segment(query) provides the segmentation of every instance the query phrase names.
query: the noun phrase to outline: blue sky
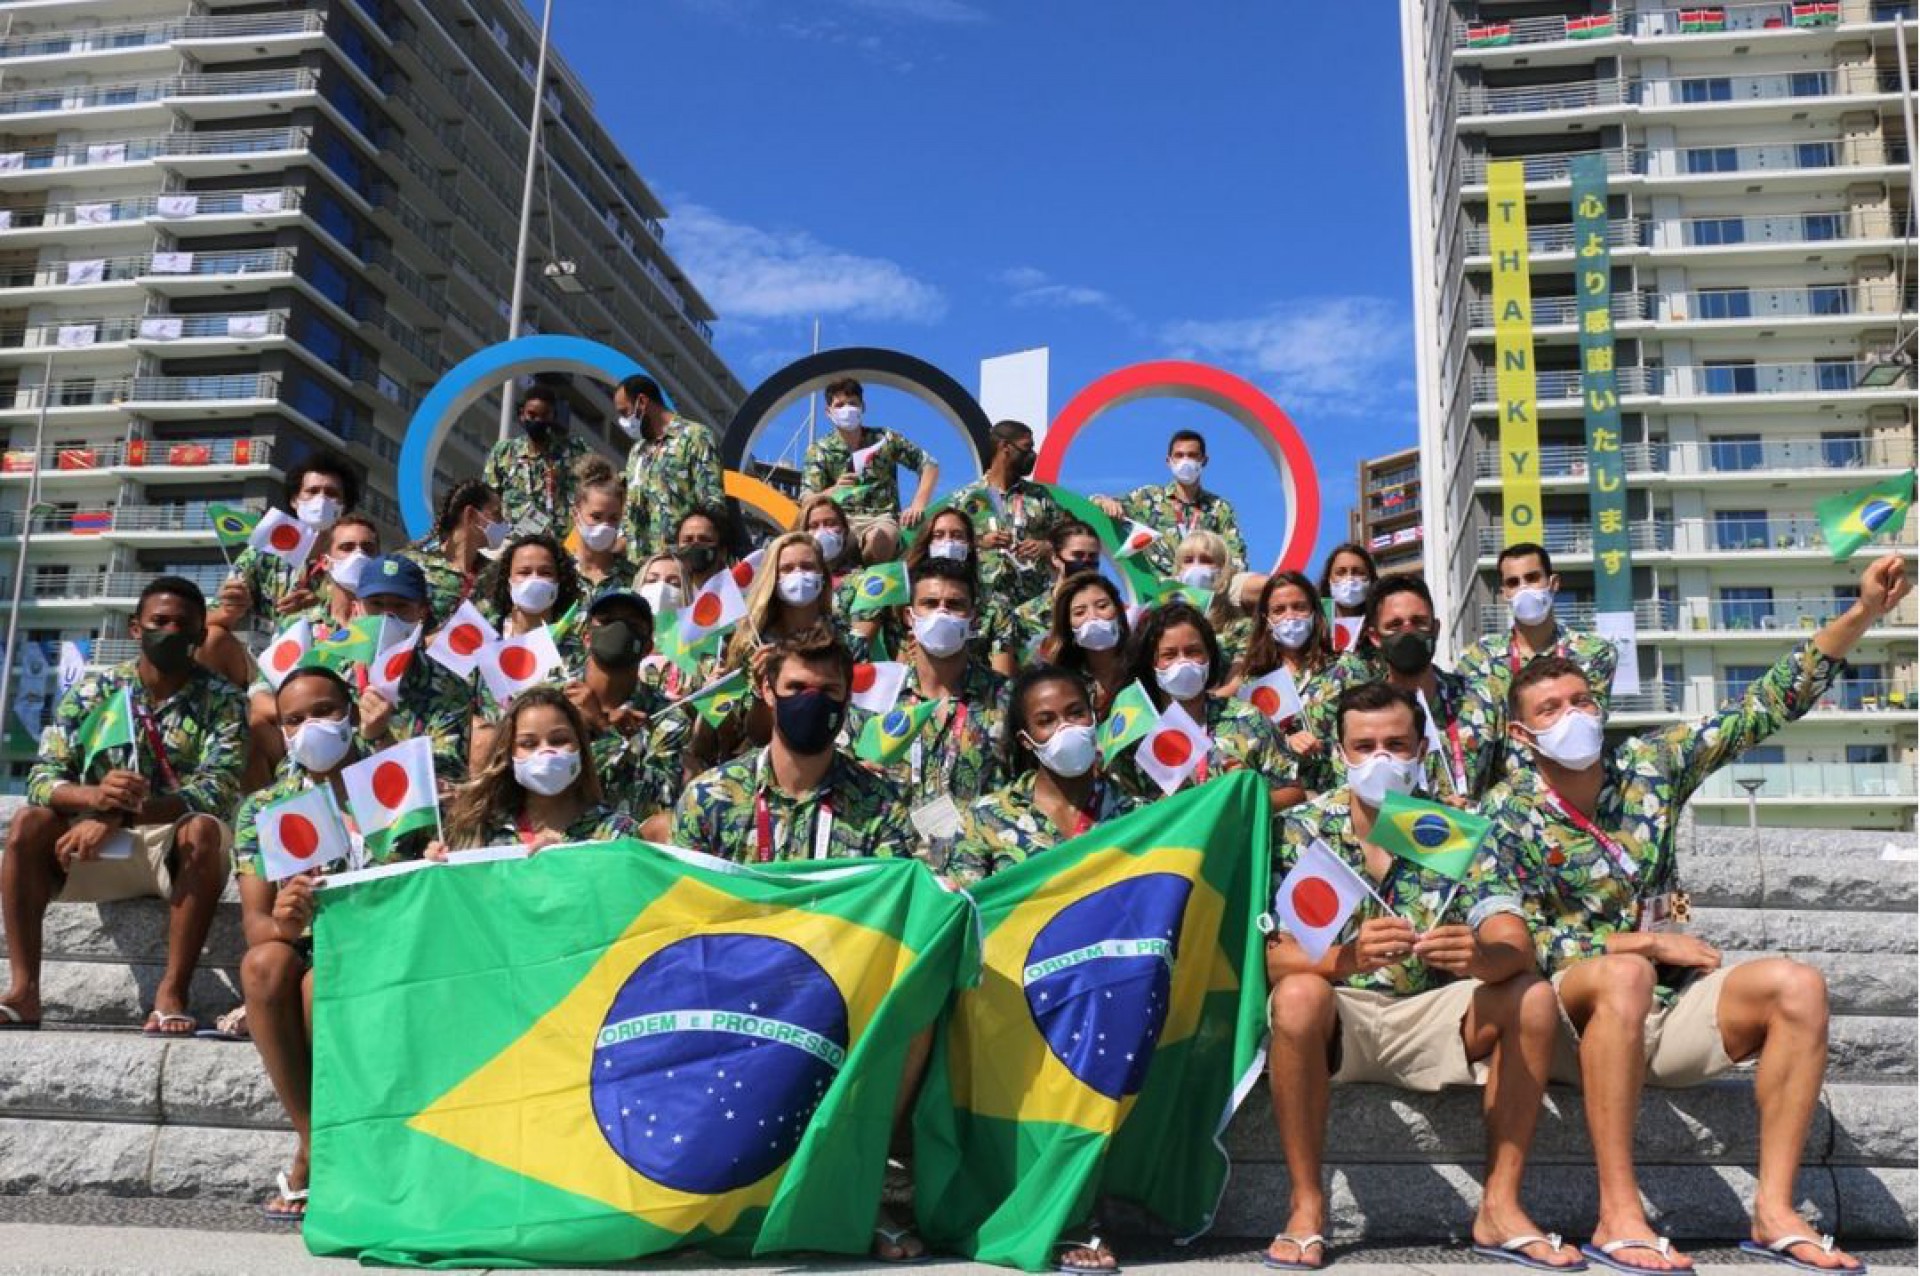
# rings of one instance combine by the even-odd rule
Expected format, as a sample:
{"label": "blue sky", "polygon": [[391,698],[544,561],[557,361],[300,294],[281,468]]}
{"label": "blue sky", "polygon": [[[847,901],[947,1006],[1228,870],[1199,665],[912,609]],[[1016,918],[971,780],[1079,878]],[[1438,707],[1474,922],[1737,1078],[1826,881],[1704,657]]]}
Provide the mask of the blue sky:
{"label": "blue sky", "polygon": [[[719,311],[718,346],[747,387],[810,348],[813,318],[821,319],[824,345],[891,346],[930,360],[973,389],[980,358],[1042,344],[1052,347],[1051,411],[1101,374],[1140,360],[1182,356],[1216,364],[1254,380],[1288,411],[1316,456],[1323,496],[1319,552],[1344,537],[1357,459],[1411,445],[1416,435],[1397,7],[1381,0],[1164,6],[1129,0],[999,3],[965,0],[556,0],[555,46],[587,87],[607,128],[671,211],[666,244]],[[1284,502],[1265,452],[1228,419],[1199,406],[1159,399],[1111,411],[1079,436],[1065,466],[1069,484],[1098,492],[1164,480],[1165,435],[1180,424],[1207,431],[1212,458],[1205,484],[1234,500],[1260,568],[1280,551]],[[963,447],[931,413],[903,394],[871,393],[869,423],[905,429],[942,460],[942,491],[973,477]],[[792,424],[763,435],[776,451]]]}

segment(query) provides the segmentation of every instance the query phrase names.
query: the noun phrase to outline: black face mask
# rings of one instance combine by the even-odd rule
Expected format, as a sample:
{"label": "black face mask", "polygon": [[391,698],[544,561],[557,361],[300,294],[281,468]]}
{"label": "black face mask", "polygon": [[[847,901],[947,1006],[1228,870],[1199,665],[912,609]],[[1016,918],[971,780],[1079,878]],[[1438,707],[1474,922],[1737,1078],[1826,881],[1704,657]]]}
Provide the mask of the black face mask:
{"label": "black face mask", "polygon": [[780,736],[795,753],[812,756],[830,749],[845,720],[846,705],[820,690],[809,690],[775,698],[775,726]]}
{"label": "black face mask", "polygon": [[673,555],[693,574],[702,574],[711,570],[717,562],[718,550],[714,546],[702,544],[692,544],[674,548]]}
{"label": "black face mask", "polygon": [[142,653],[152,665],[164,675],[175,675],[188,669],[192,663],[194,649],[199,643],[195,636],[182,632],[160,629],[147,629],[142,632],[140,641]]}
{"label": "black face mask", "polygon": [[645,655],[646,644],[626,621],[613,621],[597,626],[589,638],[589,651],[593,660],[602,667],[612,670],[625,670],[637,666]]}
{"label": "black face mask", "polygon": [[523,421],[523,427],[530,440],[543,446],[563,430],[556,421],[538,422]]}
{"label": "black face mask", "polygon": [[1381,652],[1388,665],[1395,671],[1404,675],[1411,675],[1423,672],[1431,665],[1436,642],[1432,635],[1410,631],[1395,634],[1385,639],[1380,645]]}
{"label": "black face mask", "polygon": [[1085,572],[1098,571],[1100,561],[1098,557],[1090,558],[1068,558],[1062,560],[1065,577]]}
{"label": "black face mask", "polygon": [[1037,462],[1037,453],[1030,450],[1021,453],[1014,458],[1010,467],[1010,477],[1014,479],[1024,479],[1032,474]]}

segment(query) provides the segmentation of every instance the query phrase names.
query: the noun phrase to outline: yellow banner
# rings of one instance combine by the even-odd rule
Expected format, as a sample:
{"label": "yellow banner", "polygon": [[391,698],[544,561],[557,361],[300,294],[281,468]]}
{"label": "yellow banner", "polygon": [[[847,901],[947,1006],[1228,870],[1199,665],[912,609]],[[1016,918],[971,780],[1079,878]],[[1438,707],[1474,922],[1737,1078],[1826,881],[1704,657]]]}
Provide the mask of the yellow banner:
{"label": "yellow banner", "polygon": [[1493,288],[1496,340],[1496,390],[1499,416],[1504,544],[1541,540],[1541,494],[1538,457],[1538,427],[1523,162],[1503,161],[1489,164],[1490,243],[1494,261]]}

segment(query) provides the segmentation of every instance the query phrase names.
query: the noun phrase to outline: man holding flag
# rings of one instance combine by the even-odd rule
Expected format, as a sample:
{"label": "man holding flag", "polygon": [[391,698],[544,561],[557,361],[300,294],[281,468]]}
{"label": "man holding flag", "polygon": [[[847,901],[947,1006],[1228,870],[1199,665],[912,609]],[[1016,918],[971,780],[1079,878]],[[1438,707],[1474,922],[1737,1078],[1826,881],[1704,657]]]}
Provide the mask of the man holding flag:
{"label": "man holding flag", "polygon": [[195,650],[206,634],[207,608],[199,587],[178,576],[161,576],[143,589],[129,630],[142,652],[135,661],[83,677],[63,696],[40,740],[40,759],[28,777],[27,805],[16,814],[8,833],[0,881],[12,985],[0,1000],[0,1028],[38,1026],[42,1008],[39,984],[44,916],[50,902],[100,901],[155,896],[169,900],[168,957],[145,1028],[149,1035],[190,1036],[197,1026],[188,1009],[191,980],[226,878],[231,834],[222,817],[236,806],[246,746],[246,703],[241,690],[195,662]]}
{"label": "man holding flag", "polygon": [[1483,1083],[1488,1155],[1483,1198],[1472,1227],[1476,1252],[1534,1268],[1579,1266],[1576,1254],[1531,1222],[1519,1200],[1520,1182],[1541,1102],[1558,1021],[1551,990],[1539,977],[1518,886],[1493,857],[1474,853],[1487,822],[1436,803],[1419,803],[1391,818],[1418,777],[1427,737],[1423,711],[1410,691],[1372,681],[1345,690],[1337,703],[1338,740],[1347,783],[1281,815],[1275,867],[1277,928],[1269,940],[1272,1097],[1293,1196],[1287,1222],[1264,1256],[1269,1266],[1309,1271],[1325,1264],[1323,1162],[1330,1083],[1371,1082],[1424,1091]]}
{"label": "man holding flag", "polygon": [[1568,660],[1544,655],[1520,670],[1509,693],[1509,736],[1532,759],[1486,796],[1500,858],[1521,880],[1541,966],[1552,979],[1578,1047],[1555,1058],[1556,1075],[1581,1081],[1599,1183],[1598,1224],[1585,1253],[1596,1262],[1628,1270],[1687,1270],[1692,1264],[1649,1226],[1637,1191],[1632,1138],[1642,1085],[1690,1087],[1757,1056],[1755,1095],[1760,1118],[1759,1165],[1750,1244],[1772,1258],[1818,1269],[1859,1272],[1862,1266],[1808,1226],[1795,1209],[1798,1162],[1823,1079],[1828,1027],[1825,979],[1816,968],[1777,956],[1723,968],[1718,950],[1683,930],[1688,909],[1677,871],[1674,837],[1685,803],[1713,773],[1811,709],[1845,671],[1845,655],[1912,590],[1902,558],[1889,554],[1865,568],[1856,601],[1752,683],[1741,699],[1704,718],[1604,746],[1604,715],[1583,669]]}
{"label": "man holding flag", "polygon": [[[459,783],[468,775],[471,732],[478,710],[476,687],[428,658],[419,637],[410,647],[383,647],[367,667],[357,698],[360,737],[371,750],[423,735],[431,739],[437,775],[443,784]],[[413,558],[391,555],[369,561],[360,579],[359,606],[366,616],[386,618],[388,632],[421,634],[434,623],[426,574]]]}
{"label": "man holding flag", "polygon": [[[938,481],[939,464],[914,442],[895,432],[864,426],[864,389],[856,379],[842,378],[829,383],[823,391],[828,417],[835,429],[811,443],[805,456],[801,484],[803,497],[822,492],[831,493],[851,522],[854,537],[866,564],[885,562],[897,556],[902,528],[913,529],[923,518]],[[910,505],[901,509],[897,471],[903,467],[917,472],[919,481]]]}

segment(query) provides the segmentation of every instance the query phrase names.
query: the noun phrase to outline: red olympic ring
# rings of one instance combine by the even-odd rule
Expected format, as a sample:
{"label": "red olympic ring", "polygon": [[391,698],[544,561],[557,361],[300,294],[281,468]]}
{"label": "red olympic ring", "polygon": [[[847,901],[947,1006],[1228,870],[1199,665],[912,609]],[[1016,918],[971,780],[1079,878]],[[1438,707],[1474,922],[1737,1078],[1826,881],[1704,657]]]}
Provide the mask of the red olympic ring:
{"label": "red olympic ring", "polygon": [[1285,541],[1276,570],[1309,571],[1320,515],[1320,494],[1314,465],[1304,440],[1284,410],[1250,382],[1225,371],[1194,362],[1170,360],[1134,364],[1106,374],[1081,390],[1053,419],[1035,461],[1034,480],[1059,484],[1063,460],[1076,435],[1106,410],[1147,397],[1176,397],[1205,404],[1239,421],[1261,440],[1280,474],[1287,504]]}

